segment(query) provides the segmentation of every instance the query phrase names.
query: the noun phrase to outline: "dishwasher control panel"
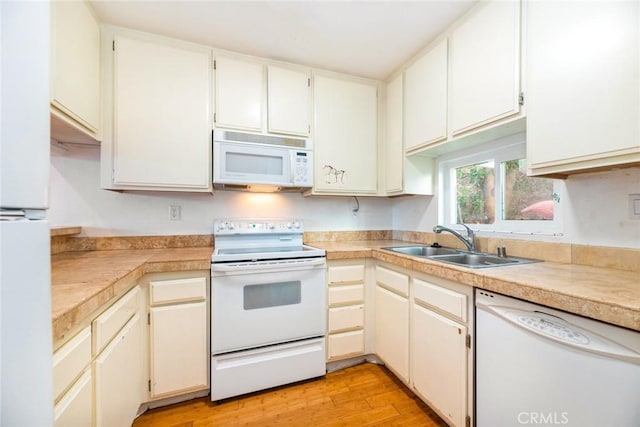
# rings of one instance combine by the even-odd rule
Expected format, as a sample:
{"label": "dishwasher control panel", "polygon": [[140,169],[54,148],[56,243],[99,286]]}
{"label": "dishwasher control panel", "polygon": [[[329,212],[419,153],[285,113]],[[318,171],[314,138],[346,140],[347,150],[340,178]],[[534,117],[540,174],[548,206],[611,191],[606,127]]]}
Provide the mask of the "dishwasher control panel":
{"label": "dishwasher control panel", "polygon": [[530,314],[526,315],[521,315],[517,317],[517,321],[525,327],[527,328],[536,330],[541,333],[552,336],[558,339],[571,342],[575,344],[587,345],[590,341],[587,336],[559,322],[556,322],[534,314]]}

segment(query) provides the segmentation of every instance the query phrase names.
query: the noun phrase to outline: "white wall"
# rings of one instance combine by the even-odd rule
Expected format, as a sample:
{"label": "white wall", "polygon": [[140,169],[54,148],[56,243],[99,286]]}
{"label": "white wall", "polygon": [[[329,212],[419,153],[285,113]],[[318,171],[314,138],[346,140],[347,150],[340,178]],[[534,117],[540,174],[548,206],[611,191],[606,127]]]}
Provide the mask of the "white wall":
{"label": "white wall", "polygon": [[[239,217],[267,218],[288,217],[304,218],[306,231],[389,229],[392,222],[391,203],[386,199],[359,197],[360,209],[355,216],[351,209],[356,205],[353,197],[303,197],[298,193],[260,194],[228,191],[216,191],[214,195],[204,194],[149,192],[128,192],[120,193],[100,189],[99,176],[99,149],[75,147],[66,152],[57,148],[52,148],[49,220],[52,226],[81,225],[86,235],[93,236],[126,235],[192,234],[212,234],[214,220],[218,218]],[[169,221],[169,205],[181,205],[182,221]]]}
{"label": "white wall", "polygon": [[[218,190],[214,195],[204,194],[145,192],[118,193],[99,189],[99,151],[91,148],[74,148],[67,152],[54,148],[52,152],[49,220],[53,226],[80,225],[90,236],[180,234],[212,234],[214,219],[229,217],[303,217],[307,231],[398,229],[403,230],[430,231],[438,221],[438,197],[410,197],[394,199],[359,197],[360,210],[356,216],[352,211],[356,201],[351,197],[302,197],[299,193],[259,194]],[[570,176],[565,182],[566,191],[561,204],[564,217],[563,236],[510,236],[517,238],[608,246],[640,248],[640,220],[629,219],[628,194],[640,194],[640,167],[614,171]],[[182,206],[182,221],[169,221],[169,205]]]}
{"label": "white wall", "polygon": [[629,218],[629,194],[640,194],[640,168],[631,168],[614,171],[571,176],[566,181],[566,212],[564,222],[565,233],[569,241],[581,244],[640,248],[640,220]]}
{"label": "white wall", "polygon": [[[601,246],[640,248],[640,219],[629,219],[629,194],[640,194],[640,168],[631,168],[607,172],[573,175],[564,181],[565,189],[563,198],[560,202],[563,215],[563,235],[555,237],[539,236],[505,235],[512,238],[564,242]],[[393,206],[393,229],[404,230],[430,231],[438,221],[437,196],[432,199],[424,198],[398,199]],[[488,233],[479,233],[480,236],[492,236]]]}

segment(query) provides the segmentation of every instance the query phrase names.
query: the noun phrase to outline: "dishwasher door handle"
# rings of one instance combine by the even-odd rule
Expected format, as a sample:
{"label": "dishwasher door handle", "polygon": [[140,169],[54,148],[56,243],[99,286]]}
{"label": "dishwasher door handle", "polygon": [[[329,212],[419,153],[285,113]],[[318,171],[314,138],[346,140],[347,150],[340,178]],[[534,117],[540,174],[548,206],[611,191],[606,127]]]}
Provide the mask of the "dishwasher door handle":
{"label": "dishwasher door handle", "polygon": [[528,332],[567,346],[584,351],[609,357],[640,365],[640,353],[603,336],[575,325],[560,317],[538,310],[532,311],[513,308],[506,306],[476,303],[478,309],[497,316],[514,325]]}

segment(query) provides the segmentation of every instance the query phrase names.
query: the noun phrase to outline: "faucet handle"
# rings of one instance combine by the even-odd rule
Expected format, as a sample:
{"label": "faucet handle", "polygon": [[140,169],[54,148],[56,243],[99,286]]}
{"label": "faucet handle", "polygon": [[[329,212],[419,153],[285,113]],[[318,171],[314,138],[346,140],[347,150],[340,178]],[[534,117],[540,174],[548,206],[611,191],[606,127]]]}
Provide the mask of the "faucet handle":
{"label": "faucet handle", "polygon": [[468,237],[472,238],[474,236],[474,232],[470,227],[463,223],[458,223],[458,224],[463,226],[466,229]]}

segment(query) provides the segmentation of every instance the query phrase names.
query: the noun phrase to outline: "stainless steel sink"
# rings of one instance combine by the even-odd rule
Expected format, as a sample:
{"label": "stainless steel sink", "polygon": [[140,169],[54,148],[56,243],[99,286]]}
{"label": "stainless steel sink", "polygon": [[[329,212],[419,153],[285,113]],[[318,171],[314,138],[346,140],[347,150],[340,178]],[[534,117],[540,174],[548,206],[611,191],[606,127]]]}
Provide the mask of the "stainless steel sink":
{"label": "stainless steel sink", "polygon": [[452,248],[437,247],[427,246],[402,246],[400,247],[390,247],[382,248],[390,251],[414,256],[424,257],[428,257],[440,255],[451,254],[456,254],[460,251]]}
{"label": "stainless steel sink", "polygon": [[491,255],[476,253],[458,253],[460,254],[446,255],[437,257],[432,259],[439,261],[460,265],[472,268],[481,268],[509,264],[515,264],[520,262],[519,260],[511,257],[505,258]]}
{"label": "stainless steel sink", "polygon": [[414,256],[470,268],[483,268],[522,264],[527,263],[539,262],[539,260],[525,258],[511,257],[502,257],[491,254],[476,252],[472,252],[456,249],[443,247],[421,246],[402,246],[398,247],[387,247],[383,249],[398,253]]}

